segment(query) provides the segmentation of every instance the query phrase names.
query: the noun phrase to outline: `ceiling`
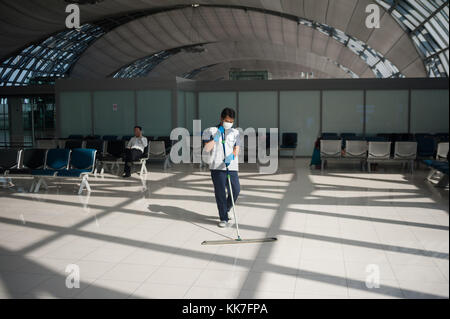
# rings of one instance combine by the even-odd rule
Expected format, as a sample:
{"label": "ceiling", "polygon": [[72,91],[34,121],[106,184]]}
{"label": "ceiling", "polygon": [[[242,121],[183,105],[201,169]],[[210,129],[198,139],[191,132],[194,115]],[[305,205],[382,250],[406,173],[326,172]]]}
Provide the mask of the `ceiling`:
{"label": "ceiling", "polygon": [[[67,2],[63,0],[2,0],[0,4],[0,60],[3,64],[0,68],[1,81],[13,85],[26,83],[26,79],[37,75],[46,76],[68,76],[80,78],[102,78],[112,76],[122,69],[158,53],[190,45],[205,44],[206,52],[195,54],[180,51],[151,67],[148,76],[154,77],[154,73],[180,76],[193,70],[215,64],[222,65],[212,69],[220,70],[236,61],[249,65],[242,61],[260,61],[255,66],[267,68],[273,74],[285,74],[286,70],[278,68],[296,65],[295,70],[310,70],[318,77],[328,78],[357,77],[419,77],[448,75],[448,1],[438,0],[427,1],[417,0],[376,1],[362,0],[196,0],[200,7],[191,7],[192,1],[174,0],[105,0],[93,5],[81,5],[81,19],[88,36],[65,29],[66,9]],[[368,4],[379,4],[382,10],[379,30],[365,28],[366,8]],[[439,41],[437,47],[427,46],[424,39],[434,39],[437,27],[432,22],[436,19],[444,24],[443,30],[447,32],[447,38]],[[426,1],[427,9],[420,11],[417,6],[408,9],[408,4]],[[43,56],[49,59],[44,72],[39,61]],[[70,63],[63,64],[68,55],[67,51],[72,54]],[[216,75],[209,67],[208,72],[213,79]],[[70,51],[64,49],[71,39]],[[56,55],[52,50],[56,47],[60,52]],[[49,46],[41,45],[46,39]],[[413,19],[403,12],[413,14]],[[28,64],[27,72],[23,71]]]}
{"label": "ceiling", "polygon": [[[290,66],[293,70],[298,70],[297,75],[299,79],[301,72],[311,72],[318,78],[351,78],[352,75],[343,70],[330,59],[322,55],[306,50],[299,50],[295,48],[273,44],[265,42],[251,41],[246,42],[221,42],[208,44],[204,46],[206,51],[202,53],[198,53],[182,52],[158,64],[147,76],[154,78],[171,78],[190,73],[203,67],[217,64],[222,65],[229,65],[234,68],[240,68],[240,65],[236,65],[233,61],[239,61],[248,70],[252,70],[251,64],[245,64],[244,61],[251,61],[258,60],[258,68],[253,70],[267,70],[273,74],[282,74],[285,70],[278,70],[279,65]],[[208,73],[212,76],[206,79],[215,80],[221,77],[214,74]],[[362,63],[361,71],[367,68],[366,64]],[[267,65],[262,64],[263,60]],[[373,76],[373,72],[369,72]],[[204,76],[201,78],[206,80]]]}

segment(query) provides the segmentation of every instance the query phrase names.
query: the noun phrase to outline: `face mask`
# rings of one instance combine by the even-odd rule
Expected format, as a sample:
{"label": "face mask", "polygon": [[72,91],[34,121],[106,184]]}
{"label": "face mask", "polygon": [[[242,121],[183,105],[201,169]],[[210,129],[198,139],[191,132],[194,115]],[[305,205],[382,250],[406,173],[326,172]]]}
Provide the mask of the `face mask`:
{"label": "face mask", "polygon": [[233,123],[225,122],[223,124],[224,129],[227,130],[231,129],[233,127]]}

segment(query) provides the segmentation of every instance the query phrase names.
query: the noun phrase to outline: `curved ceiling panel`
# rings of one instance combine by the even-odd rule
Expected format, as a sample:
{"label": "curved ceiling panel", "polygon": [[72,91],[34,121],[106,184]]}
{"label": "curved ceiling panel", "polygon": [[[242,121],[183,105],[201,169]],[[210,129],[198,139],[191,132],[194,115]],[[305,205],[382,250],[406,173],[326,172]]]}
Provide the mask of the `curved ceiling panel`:
{"label": "curved ceiling panel", "polygon": [[377,2],[384,7],[405,30],[408,30],[409,35],[422,56],[429,77],[449,77],[449,0],[435,0],[431,1],[421,0],[377,0]]}
{"label": "curved ceiling panel", "polygon": [[[152,78],[173,78],[174,76],[183,77],[195,70],[208,66],[218,64],[222,65],[234,61],[252,61],[256,60],[265,61],[272,61],[271,66],[277,65],[274,63],[283,63],[297,66],[300,71],[296,74],[299,79],[301,72],[313,72],[315,78],[342,78],[357,77],[354,74],[342,68],[328,58],[308,51],[290,47],[276,45],[274,44],[248,41],[243,43],[233,42],[224,42],[208,44],[204,46],[205,51],[200,53],[193,53],[184,51],[157,65],[148,76]],[[271,69],[271,73],[275,73],[275,69]]]}
{"label": "curved ceiling panel", "polygon": [[[204,7],[175,10],[156,14],[135,20],[113,30],[97,41],[85,52],[74,68],[72,76],[77,77],[103,77],[113,74],[123,67],[128,65],[134,61],[147,57],[157,52],[198,43],[204,43],[230,41],[253,41],[266,42],[276,45],[310,51],[321,56],[328,56],[340,64],[352,69],[353,64],[359,71],[358,77],[369,73],[358,60],[362,59],[371,67],[378,77],[400,76],[402,72],[380,54],[356,39],[349,37],[343,32],[330,27],[302,19],[294,20],[256,11],[231,8]],[[415,76],[422,76],[419,71]]]}
{"label": "curved ceiling panel", "polygon": [[[64,30],[64,22],[67,15],[65,9],[67,2],[63,0],[2,0],[0,4],[0,39],[2,43],[0,50],[0,58],[5,58],[17,51],[33,43],[42,41],[50,35]],[[362,27],[366,16],[365,7],[375,1],[368,0],[231,0],[197,0],[194,2],[204,5],[229,5],[255,8],[261,10],[269,10],[303,18],[329,25],[363,41],[367,41],[372,31]],[[166,8],[192,4],[193,0],[105,0],[95,4],[81,5],[81,19],[83,24],[126,13],[146,10]],[[390,31],[386,26],[379,30],[384,32],[387,39],[391,37]],[[374,49],[381,52],[378,48],[374,46]]]}
{"label": "curved ceiling panel", "polygon": [[[325,50],[332,60],[339,61],[363,77],[371,76],[374,71],[377,76],[392,73],[392,66],[382,61],[389,60],[398,68],[400,73],[408,77],[437,76],[448,76],[448,1],[444,0],[255,0],[195,0],[203,6],[197,9],[214,6],[240,8],[241,13],[224,14],[222,30],[204,30],[201,35],[196,33],[194,9],[192,14],[174,20],[161,18],[155,29],[144,38],[136,37],[142,41],[127,46],[129,32],[119,31],[103,44],[99,44],[97,49],[108,49],[112,46],[125,46],[113,51],[104,52],[106,57],[104,64],[113,68],[117,66],[117,61],[122,61],[130,57],[129,49],[133,50],[132,59],[120,65],[125,66],[132,61],[147,57],[159,50],[149,51],[150,44],[144,40],[152,41],[152,32],[159,36],[158,31],[170,28],[174,37],[165,38],[165,50],[177,47],[173,44],[182,41],[185,36],[192,40],[188,45],[196,42],[202,37],[219,37],[244,39],[251,35],[281,45],[292,44],[293,38],[289,38],[288,33],[295,33],[296,26],[283,22],[289,18],[301,17],[311,22],[314,30],[320,24],[319,30],[327,36],[333,36],[333,32],[338,30],[367,44],[372,50],[364,45],[360,48],[349,41],[345,44],[358,53],[364,60],[354,58],[352,52],[335,47],[328,49],[330,41],[320,41],[320,36],[312,37],[312,29],[309,38],[307,30],[296,38],[297,46],[306,45],[317,51]],[[29,48],[33,44],[37,46],[53,35],[64,30],[66,0],[2,0],[0,4],[0,39],[2,43],[0,50],[1,61],[8,57],[13,60],[20,51]],[[107,31],[119,26],[128,21],[159,11],[179,12],[181,8],[192,5],[192,1],[180,0],[105,0],[93,5],[81,5],[81,17],[83,23],[91,22]],[[375,3],[387,9],[382,13],[380,29],[368,29],[364,27],[366,16],[366,6]],[[77,65],[77,73],[92,74],[92,65]],[[374,70],[367,68],[365,61],[371,61],[374,50],[378,52],[379,62],[369,63]],[[247,16],[256,11],[266,18],[250,22]],[[238,29],[226,29],[232,18]]]}
{"label": "curved ceiling panel", "polygon": [[[241,60],[239,61],[231,61],[218,64],[203,68],[196,69],[189,72],[191,75],[190,79],[201,81],[206,81],[229,80],[229,73],[231,69],[235,69],[252,71],[257,70],[267,70],[270,74],[270,79],[276,80],[279,79],[293,79],[306,78],[306,74],[313,72],[312,78],[332,78],[329,74],[316,70],[311,69],[310,67],[297,64],[280,61],[256,60]],[[343,71],[342,78],[349,77],[351,76]],[[311,74],[307,75],[311,79]]]}

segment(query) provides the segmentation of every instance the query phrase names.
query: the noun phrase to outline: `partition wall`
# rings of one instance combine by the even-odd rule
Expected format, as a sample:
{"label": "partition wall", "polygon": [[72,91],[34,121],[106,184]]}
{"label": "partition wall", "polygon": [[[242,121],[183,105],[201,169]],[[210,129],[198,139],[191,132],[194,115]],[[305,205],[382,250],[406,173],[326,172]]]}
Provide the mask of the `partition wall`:
{"label": "partition wall", "polygon": [[192,120],[202,119],[202,129],[218,124],[221,109],[225,107],[234,107],[238,111],[237,125],[242,128],[279,128],[280,134],[287,132],[297,132],[299,136],[298,156],[310,156],[315,141],[321,132],[354,133],[361,135],[374,135],[380,133],[431,133],[448,132],[449,101],[448,82],[441,79],[337,80],[250,81],[200,82],[191,81],[155,82],[145,80],[116,80],[98,83],[94,81],[62,80],[56,83],[58,137],[66,137],[71,134],[94,135],[130,135],[134,125],[142,125],[148,136],[168,136],[174,127],[184,127],[192,131]]}

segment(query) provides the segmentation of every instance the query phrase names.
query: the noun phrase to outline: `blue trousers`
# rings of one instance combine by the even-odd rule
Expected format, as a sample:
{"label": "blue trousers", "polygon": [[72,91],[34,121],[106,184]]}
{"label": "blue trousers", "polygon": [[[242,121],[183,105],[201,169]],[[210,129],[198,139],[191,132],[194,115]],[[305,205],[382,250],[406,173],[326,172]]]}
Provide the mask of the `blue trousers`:
{"label": "blue trousers", "polygon": [[[228,213],[232,208],[232,204],[229,187],[227,175],[227,171],[217,170],[211,170],[211,175],[214,186],[215,194],[216,201],[221,221],[228,221]],[[238,175],[238,171],[229,171],[230,176],[234,201],[236,204],[240,191],[240,184]],[[226,196],[228,191],[228,197]]]}

